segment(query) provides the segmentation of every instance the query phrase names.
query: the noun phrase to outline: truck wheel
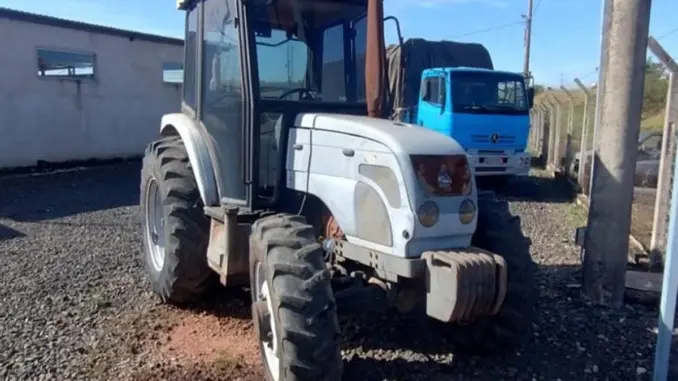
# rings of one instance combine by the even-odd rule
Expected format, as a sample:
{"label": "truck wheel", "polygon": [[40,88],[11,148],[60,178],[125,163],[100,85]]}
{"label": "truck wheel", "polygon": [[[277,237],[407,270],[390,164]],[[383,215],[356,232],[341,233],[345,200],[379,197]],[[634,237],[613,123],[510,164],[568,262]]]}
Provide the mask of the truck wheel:
{"label": "truck wheel", "polygon": [[527,337],[531,329],[538,293],[534,278],[536,266],[531,257],[529,249],[530,243],[529,239],[523,235],[519,217],[511,214],[507,200],[498,200],[493,192],[480,192],[478,199],[478,221],[477,228],[472,240],[472,245],[500,255],[506,260],[508,268],[508,278],[507,293],[501,310],[497,315],[481,318],[467,325],[453,324],[447,326],[452,340],[457,348],[464,352],[476,354],[496,354],[515,347]]}
{"label": "truck wheel", "polygon": [[307,224],[303,216],[280,214],[257,220],[253,226],[250,241],[250,272],[252,299],[252,314],[257,335],[259,339],[261,356],[264,364],[266,381],[303,381],[307,380],[336,381],[341,380],[343,369],[340,348],[340,333],[335,302],[331,287],[329,274],[324,261],[324,252],[316,240],[313,227]]}
{"label": "truck wheel", "polygon": [[142,212],[145,262],[153,291],[164,302],[174,304],[184,304],[198,301],[214,281],[214,276],[207,264],[206,252],[209,239],[209,221],[203,212],[203,205],[185,148],[179,137],[166,137],[151,144],[147,147],[143,161],[141,175],[140,203]]}

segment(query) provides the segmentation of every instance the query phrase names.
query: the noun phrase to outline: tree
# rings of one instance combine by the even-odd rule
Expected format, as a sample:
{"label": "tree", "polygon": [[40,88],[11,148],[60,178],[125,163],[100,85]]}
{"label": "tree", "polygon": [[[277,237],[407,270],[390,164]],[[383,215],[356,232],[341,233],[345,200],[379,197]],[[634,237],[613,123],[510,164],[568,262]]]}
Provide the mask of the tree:
{"label": "tree", "polygon": [[643,113],[642,117],[646,118],[654,115],[661,111],[665,106],[668,87],[668,73],[662,64],[648,59],[645,68],[645,85],[644,90]]}

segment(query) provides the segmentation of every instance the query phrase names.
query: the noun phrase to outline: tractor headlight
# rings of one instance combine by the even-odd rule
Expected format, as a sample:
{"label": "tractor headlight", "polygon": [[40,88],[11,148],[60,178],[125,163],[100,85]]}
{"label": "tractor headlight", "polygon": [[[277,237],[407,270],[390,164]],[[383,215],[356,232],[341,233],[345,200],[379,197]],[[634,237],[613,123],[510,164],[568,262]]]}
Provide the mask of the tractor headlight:
{"label": "tractor headlight", "polygon": [[430,227],[434,225],[438,222],[439,216],[439,211],[438,207],[435,202],[431,201],[425,201],[420,207],[418,211],[418,217],[421,224],[425,227]]}
{"label": "tractor headlight", "polygon": [[476,207],[473,201],[469,199],[465,199],[460,205],[459,210],[459,219],[462,224],[468,224],[472,222],[475,216],[476,211]]}

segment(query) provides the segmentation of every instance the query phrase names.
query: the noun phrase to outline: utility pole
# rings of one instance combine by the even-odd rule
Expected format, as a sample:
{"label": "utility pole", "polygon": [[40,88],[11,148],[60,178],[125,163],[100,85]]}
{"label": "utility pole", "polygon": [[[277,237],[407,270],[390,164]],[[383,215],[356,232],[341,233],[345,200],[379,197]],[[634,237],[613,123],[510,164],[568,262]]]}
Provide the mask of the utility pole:
{"label": "utility pole", "polygon": [[602,95],[600,102],[600,121],[598,135],[595,144],[595,156],[588,221],[586,232],[583,271],[583,293],[595,303],[617,307],[623,304],[628,253],[631,211],[638,137],[641,118],[644,82],[644,70],[648,38],[651,0],[607,0],[605,9],[608,14],[604,36],[603,68]]}
{"label": "utility pole", "polygon": [[524,74],[525,78],[530,78],[530,69],[529,67],[531,43],[532,16],[533,12],[533,0],[528,0],[528,11],[526,16],[524,15],[526,23],[525,31],[524,44],[525,49],[524,56]]}

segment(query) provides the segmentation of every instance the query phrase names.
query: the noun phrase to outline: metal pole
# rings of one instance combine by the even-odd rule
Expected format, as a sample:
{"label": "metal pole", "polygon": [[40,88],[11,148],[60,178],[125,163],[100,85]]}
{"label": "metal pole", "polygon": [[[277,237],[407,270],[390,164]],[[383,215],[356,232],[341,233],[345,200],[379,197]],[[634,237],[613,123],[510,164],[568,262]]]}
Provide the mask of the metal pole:
{"label": "metal pole", "polygon": [[525,40],[524,43],[525,48],[524,55],[524,72],[525,78],[530,78],[529,63],[530,59],[531,39],[532,13],[533,15],[533,0],[528,0],[528,12],[526,18]]}
{"label": "metal pole", "polygon": [[[577,177],[577,182],[582,188],[582,193],[588,195],[589,189],[589,182],[586,181],[585,177],[588,160],[588,155],[585,154],[588,149],[588,144],[589,127],[593,105],[591,98],[591,92],[578,78],[574,78],[575,82],[585,94],[584,114],[583,116],[582,129],[579,153],[579,165]],[[594,88],[598,86],[594,86]]]}
{"label": "metal pole", "polygon": [[678,121],[678,82],[676,76],[678,72],[678,65],[656,40],[650,36],[648,43],[648,48],[663,64],[670,73],[666,105],[666,111],[664,125],[659,169],[651,240],[650,247],[650,266],[655,269],[661,267],[667,240],[667,225],[668,221],[666,213],[670,206],[672,180],[670,176],[672,171],[671,166],[674,160],[676,147],[672,138],[675,126]]}
{"label": "metal pole", "polygon": [[572,147],[572,137],[574,117],[574,98],[570,92],[563,86],[561,86],[561,90],[564,91],[568,99],[569,104],[568,117],[567,134],[566,138],[565,155],[565,172],[570,174],[571,167],[572,155],[571,151]]}
{"label": "metal pole", "polygon": [[597,303],[618,307],[623,304],[629,240],[625,238],[629,235],[638,136],[641,118],[644,82],[644,71],[648,36],[651,0],[608,0],[609,18],[605,58],[608,62],[603,81],[603,95],[598,139],[594,162],[593,180],[585,241],[585,251],[583,271],[583,293]]}
{"label": "metal pole", "polygon": [[[678,249],[676,239],[678,236],[678,224],[676,220],[678,216],[678,182],[674,182],[672,186],[672,192],[671,203],[668,226],[669,231],[667,247],[666,264],[664,272],[660,304],[660,314],[658,326],[658,332],[653,373],[653,381],[666,381],[668,378],[668,372],[670,357],[670,353],[676,306],[676,300],[678,296]],[[678,177],[678,157],[674,163],[673,178]],[[669,137],[673,142],[674,147],[677,144],[675,135]]]}

